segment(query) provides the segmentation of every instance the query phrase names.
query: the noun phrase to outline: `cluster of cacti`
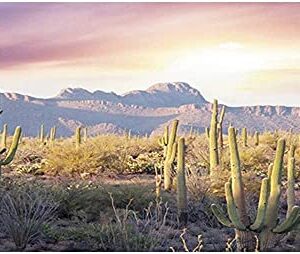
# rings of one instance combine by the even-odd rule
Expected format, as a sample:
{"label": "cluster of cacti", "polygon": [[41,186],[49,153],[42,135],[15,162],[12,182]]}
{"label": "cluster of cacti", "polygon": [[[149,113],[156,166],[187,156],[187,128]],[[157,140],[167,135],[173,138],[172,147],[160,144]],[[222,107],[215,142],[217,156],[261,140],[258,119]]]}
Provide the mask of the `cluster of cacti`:
{"label": "cluster of cacti", "polygon": [[3,127],[2,135],[1,140],[1,146],[2,148],[6,148],[7,144],[7,124],[4,124]]}
{"label": "cluster of cacti", "polygon": [[215,174],[216,169],[220,162],[218,141],[221,148],[223,147],[223,133],[222,126],[225,112],[225,108],[223,105],[221,112],[219,121],[218,118],[218,101],[214,100],[212,108],[212,114],[210,128],[208,131],[206,128],[206,133],[209,137],[209,141],[210,161],[210,173],[211,175]]}
{"label": "cluster of cacti", "polygon": [[[4,159],[0,159],[0,177],[1,175],[1,168],[2,166],[7,165],[12,162],[13,159],[16,153],[18,147],[21,134],[21,127],[17,126],[19,127],[16,127],[15,132],[14,134],[12,143]],[[6,148],[2,148],[0,152],[0,155],[5,153],[6,152]]]}
{"label": "cluster of cacti", "polygon": [[164,147],[164,189],[166,190],[170,190],[172,186],[172,178],[173,164],[175,159],[177,147],[176,138],[177,134],[177,130],[179,121],[178,120],[174,120],[172,124],[171,134],[169,134],[169,131],[167,126],[164,133],[164,136],[160,139],[159,140],[159,144]]}
{"label": "cluster of cacti", "polygon": [[[268,177],[262,180],[261,188],[256,218],[252,225],[246,210],[246,201],[244,191],[244,187],[242,179],[239,155],[236,139],[235,128],[229,127],[229,141],[231,168],[231,180],[225,184],[225,195],[226,195],[228,218],[223,213],[214,203],[211,208],[214,214],[220,222],[225,226],[235,228],[239,250],[253,250],[257,247],[254,235],[258,234],[259,246],[259,250],[265,250],[269,248],[275,235],[287,233],[297,226],[300,222],[300,208],[294,205],[294,198],[292,193],[294,192],[294,186],[292,186],[292,177],[293,173],[289,172],[289,182],[290,180],[288,195],[290,196],[289,201],[289,211],[285,220],[279,224],[278,214],[281,189],[281,177],[283,165],[283,160],[285,148],[285,139],[278,140],[274,165],[269,167]],[[289,167],[289,171],[293,171],[293,159],[291,156]]]}
{"label": "cluster of cacti", "polygon": [[76,149],[80,149],[79,148],[81,144],[81,127],[77,127],[75,133],[75,137]]}

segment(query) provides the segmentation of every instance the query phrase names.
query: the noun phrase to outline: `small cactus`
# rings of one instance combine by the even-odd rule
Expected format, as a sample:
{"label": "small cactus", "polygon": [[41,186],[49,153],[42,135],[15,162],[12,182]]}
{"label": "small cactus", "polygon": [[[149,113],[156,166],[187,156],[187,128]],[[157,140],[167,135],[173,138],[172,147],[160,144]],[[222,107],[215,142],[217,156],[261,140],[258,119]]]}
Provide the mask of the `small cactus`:
{"label": "small cactus", "polygon": [[[13,159],[16,153],[19,143],[20,137],[22,132],[21,127],[18,126],[15,130],[14,137],[13,135],[13,140],[8,152],[4,159],[0,159],[0,177],[1,175],[1,167],[5,165],[7,165],[12,162]],[[7,149],[2,149],[1,152],[2,155],[6,150]]]}
{"label": "small cactus", "polygon": [[185,226],[187,223],[188,218],[187,207],[187,192],[185,176],[185,141],[183,137],[181,137],[178,142],[177,164],[177,202],[178,214],[179,224]]}

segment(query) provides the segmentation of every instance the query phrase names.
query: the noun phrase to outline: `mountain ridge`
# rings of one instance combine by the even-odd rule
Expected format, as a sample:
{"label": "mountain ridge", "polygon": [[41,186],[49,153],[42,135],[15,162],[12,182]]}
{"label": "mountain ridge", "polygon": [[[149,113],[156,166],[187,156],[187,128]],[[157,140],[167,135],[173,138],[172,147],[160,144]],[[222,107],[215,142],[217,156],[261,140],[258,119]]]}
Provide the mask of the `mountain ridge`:
{"label": "mountain ridge", "polygon": [[[181,132],[188,132],[191,127],[200,132],[204,132],[205,127],[209,126],[211,114],[211,103],[207,101],[198,90],[183,82],[156,83],[145,90],[136,90],[120,95],[113,92],[109,93],[98,90],[91,92],[82,88],[68,88],[61,90],[57,96],[45,99],[14,93],[0,93],[0,108],[5,110],[0,118],[1,123],[5,122],[12,126],[21,125],[27,135],[33,136],[37,135],[41,123],[45,123],[46,129],[54,125],[58,126],[58,134],[64,136],[71,136],[78,125],[88,126],[91,134],[104,133],[114,133],[119,135],[131,129],[132,134],[149,135],[155,135],[162,131],[163,126],[176,118],[180,120]],[[281,129],[288,130],[292,128],[300,132],[300,107],[258,105],[256,106],[226,107],[224,125],[225,129],[231,121],[237,128],[247,127],[251,131],[257,131]]]}

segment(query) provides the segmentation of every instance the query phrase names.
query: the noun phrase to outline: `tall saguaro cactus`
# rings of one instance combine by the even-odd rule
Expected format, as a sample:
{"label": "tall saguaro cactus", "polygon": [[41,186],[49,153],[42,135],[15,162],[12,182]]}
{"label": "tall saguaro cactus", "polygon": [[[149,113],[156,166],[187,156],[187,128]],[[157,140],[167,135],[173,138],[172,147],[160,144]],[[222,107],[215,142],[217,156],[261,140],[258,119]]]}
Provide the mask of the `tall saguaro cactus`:
{"label": "tall saguaro cactus", "polygon": [[176,138],[179,120],[174,120],[172,124],[172,126],[170,136],[167,127],[165,130],[164,137],[159,142],[164,145],[164,153],[165,157],[164,164],[164,189],[166,190],[170,190],[172,185],[172,175],[173,165],[175,158],[177,147]]}
{"label": "tall saguaro cactus", "polygon": [[88,137],[88,134],[87,127],[84,127],[83,130],[83,141],[86,142]]}
{"label": "tall saguaro cactus", "polygon": [[50,133],[50,142],[54,142],[56,137],[56,126],[55,126],[51,128]]}
{"label": "tall saguaro cactus", "polygon": [[76,148],[77,149],[79,149],[81,142],[81,127],[77,127],[75,133]]}
{"label": "tall saguaro cactus", "polygon": [[247,137],[247,129],[246,128],[242,128],[242,142],[244,147],[247,147],[248,146]]}
{"label": "tall saguaro cactus", "polygon": [[43,145],[45,137],[44,130],[44,124],[41,124],[40,129],[40,136],[39,134],[40,141]]}
{"label": "tall saguaro cactus", "polygon": [[182,226],[187,224],[188,217],[187,208],[187,191],[186,187],[185,170],[185,141],[183,137],[181,137],[178,142],[177,164],[177,200],[178,216],[179,222]]}
{"label": "tall saguaro cactus", "polygon": [[212,106],[212,114],[209,132],[207,134],[209,137],[210,162],[210,174],[212,175],[217,172],[216,171],[217,166],[220,164],[219,151],[218,141],[219,139],[219,144],[222,149],[223,145],[223,131],[222,126],[225,113],[225,106],[223,106],[221,112],[219,121],[218,118],[218,101],[215,99]]}
{"label": "tall saguaro cactus", "polygon": [[214,100],[213,104],[211,121],[209,133],[209,137],[210,163],[210,174],[213,174],[215,170],[215,169],[219,164],[218,141],[217,137],[217,133],[218,113],[218,101],[216,100]]}
{"label": "tall saguaro cactus", "polygon": [[[15,130],[14,137],[13,135],[13,140],[8,152],[5,157],[4,159],[0,159],[0,177],[1,175],[1,167],[5,165],[7,165],[12,162],[13,159],[16,153],[18,147],[21,134],[22,130],[21,131],[21,127],[18,126]],[[6,151],[4,150],[6,149],[2,150],[2,153]]]}
{"label": "tall saguaro cactus", "polygon": [[238,152],[236,140],[233,136],[234,130],[230,128],[229,132],[231,160],[231,170],[232,180],[225,184],[225,191],[229,220],[218,207],[214,203],[211,207],[214,214],[221,223],[226,226],[235,228],[237,233],[238,246],[240,251],[246,248],[246,250],[254,250],[256,245],[251,236],[258,233],[259,245],[260,250],[266,250],[273,244],[274,236],[277,234],[285,234],[300,225],[300,208],[292,202],[289,205],[290,212],[287,217],[283,222],[279,223],[278,215],[280,194],[281,194],[281,177],[283,165],[283,160],[285,148],[285,140],[283,139],[278,140],[276,154],[273,166],[269,168],[268,177],[264,178],[262,181],[259,200],[256,217],[255,221],[251,224],[247,215],[245,208],[245,199],[241,174],[240,163],[238,157]]}
{"label": "tall saguaro cactus", "polygon": [[2,137],[1,142],[1,146],[2,148],[6,148],[7,144],[7,124],[4,124],[3,127],[2,135],[1,139]]}

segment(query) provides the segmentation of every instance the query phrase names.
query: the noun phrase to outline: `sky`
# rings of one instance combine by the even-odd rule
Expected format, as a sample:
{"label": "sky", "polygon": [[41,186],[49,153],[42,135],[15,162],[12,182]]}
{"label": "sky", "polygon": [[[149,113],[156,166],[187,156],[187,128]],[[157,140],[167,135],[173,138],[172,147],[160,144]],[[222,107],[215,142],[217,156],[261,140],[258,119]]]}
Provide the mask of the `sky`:
{"label": "sky", "polygon": [[215,98],[228,105],[253,105],[262,104],[300,106],[300,3],[0,3],[0,92],[17,92],[39,97],[53,97],[62,89],[69,87],[82,87],[92,91],[98,90],[111,91],[121,94],[131,90],[144,89],[157,82],[172,82],[179,81],[186,82],[200,91],[207,100]]}

